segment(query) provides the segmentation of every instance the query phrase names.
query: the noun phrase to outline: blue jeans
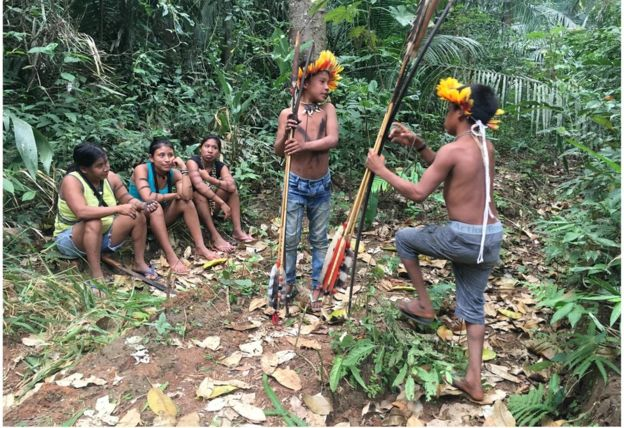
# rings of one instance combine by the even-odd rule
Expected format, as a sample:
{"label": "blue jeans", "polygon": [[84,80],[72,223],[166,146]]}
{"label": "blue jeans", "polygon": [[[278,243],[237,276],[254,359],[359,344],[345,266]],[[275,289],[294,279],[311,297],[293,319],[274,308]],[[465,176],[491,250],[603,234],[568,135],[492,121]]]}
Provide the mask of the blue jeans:
{"label": "blue jeans", "polygon": [[303,224],[304,212],[309,220],[309,240],[312,251],[312,289],[318,287],[325,256],[328,246],[328,241],[327,237],[330,212],[331,184],[331,176],[329,172],[323,177],[316,180],[306,180],[290,172],[289,179],[289,184],[285,238],[285,260],[286,281],[288,285],[294,285],[296,277],[297,248],[300,242]]}
{"label": "blue jeans", "polygon": [[[68,228],[56,236],[55,241],[58,251],[64,256],[72,258],[86,258],[86,253],[78,248],[72,238],[72,232],[73,226]],[[113,246],[111,241],[112,231],[112,225],[107,232],[103,234],[101,245],[101,252],[112,253],[119,249],[124,243],[125,241]]]}

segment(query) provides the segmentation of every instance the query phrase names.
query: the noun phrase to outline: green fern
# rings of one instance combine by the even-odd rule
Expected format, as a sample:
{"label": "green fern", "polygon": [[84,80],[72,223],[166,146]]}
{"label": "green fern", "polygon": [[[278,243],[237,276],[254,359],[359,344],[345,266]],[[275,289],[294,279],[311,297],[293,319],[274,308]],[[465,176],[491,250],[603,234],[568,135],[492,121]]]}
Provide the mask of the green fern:
{"label": "green fern", "polygon": [[545,417],[549,415],[554,416],[558,413],[558,407],[562,402],[565,397],[563,389],[559,384],[559,376],[554,373],[547,390],[542,383],[536,388],[532,388],[527,394],[521,395],[511,395],[508,401],[508,409],[513,415],[516,421],[519,426],[536,426]]}

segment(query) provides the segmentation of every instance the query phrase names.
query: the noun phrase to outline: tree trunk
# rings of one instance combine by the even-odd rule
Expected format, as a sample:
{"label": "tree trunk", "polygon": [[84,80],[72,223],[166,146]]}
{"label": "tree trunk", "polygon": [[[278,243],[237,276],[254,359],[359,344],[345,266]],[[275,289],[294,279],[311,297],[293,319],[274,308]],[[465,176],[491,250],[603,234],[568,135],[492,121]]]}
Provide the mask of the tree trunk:
{"label": "tree trunk", "polygon": [[291,24],[290,38],[292,43],[294,43],[294,37],[297,31],[301,31],[301,38],[302,42],[314,40],[315,44],[313,55],[317,56],[319,52],[325,49],[327,44],[326,28],[326,24],[323,18],[325,14],[325,8],[321,9],[309,20],[308,11],[312,5],[313,0],[289,0],[288,5],[288,17]]}

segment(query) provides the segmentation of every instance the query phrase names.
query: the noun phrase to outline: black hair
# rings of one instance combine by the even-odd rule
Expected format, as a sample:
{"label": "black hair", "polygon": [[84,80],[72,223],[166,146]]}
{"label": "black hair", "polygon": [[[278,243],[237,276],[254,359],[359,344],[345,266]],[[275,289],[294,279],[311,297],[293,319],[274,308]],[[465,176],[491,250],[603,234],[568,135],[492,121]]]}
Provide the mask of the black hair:
{"label": "black hair", "polygon": [[174,149],[173,145],[167,138],[159,136],[153,138],[152,142],[149,147],[149,153],[150,155],[154,155],[155,151],[161,147],[163,146],[167,146],[171,148],[172,149]]}
{"label": "black hair", "polygon": [[492,88],[488,86],[480,84],[470,84],[471,94],[471,98],[474,102],[469,119],[472,124],[479,120],[485,125],[486,125],[495,114],[499,106],[497,98]]}
{"label": "black hair", "polygon": [[73,154],[73,163],[68,166],[67,172],[79,171],[79,167],[90,167],[97,161],[102,158],[107,156],[106,152],[102,148],[88,140],[87,140],[74,147]]}
{"label": "black hair", "polygon": [[206,141],[211,140],[215,140],[217,143],[219,151],[220,153],[222,150],[222,143],[220,137],[216,135],[211,135],[208,135],[201,139],[200,145],[200,149]]}

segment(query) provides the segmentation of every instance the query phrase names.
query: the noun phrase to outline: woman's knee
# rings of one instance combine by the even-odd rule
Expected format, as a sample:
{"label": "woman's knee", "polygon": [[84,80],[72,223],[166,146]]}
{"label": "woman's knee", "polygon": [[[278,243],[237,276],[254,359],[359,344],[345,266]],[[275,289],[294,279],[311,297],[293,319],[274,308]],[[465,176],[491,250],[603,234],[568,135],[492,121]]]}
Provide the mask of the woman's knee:
{"label": "woman's knee", "polygon": [[101,219],[94,219],[92,220],[88,220],[84,221],[85,233],[102,234],[102,223]]}

